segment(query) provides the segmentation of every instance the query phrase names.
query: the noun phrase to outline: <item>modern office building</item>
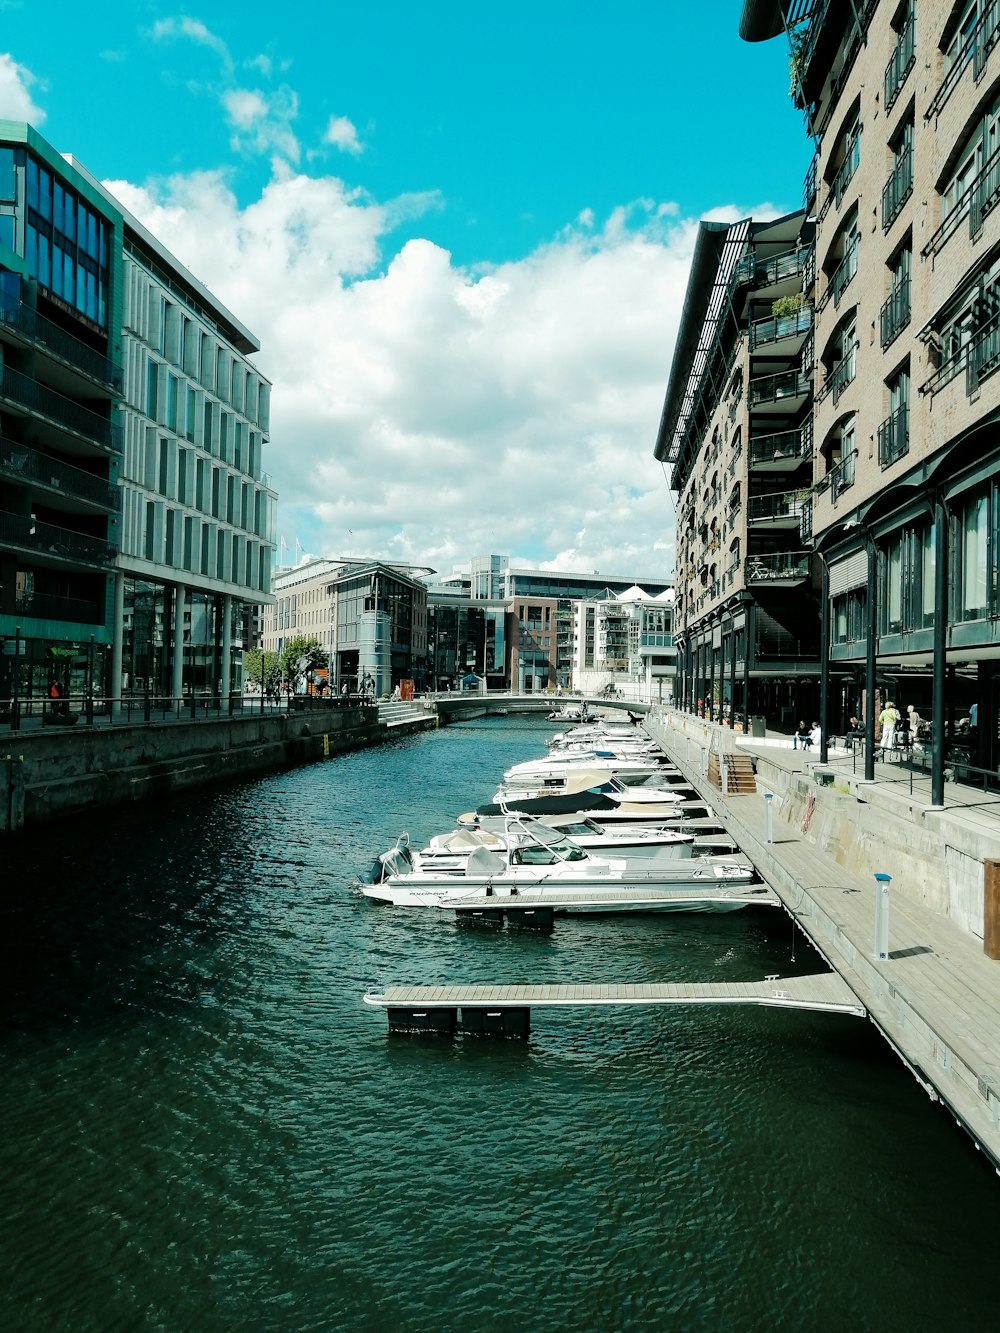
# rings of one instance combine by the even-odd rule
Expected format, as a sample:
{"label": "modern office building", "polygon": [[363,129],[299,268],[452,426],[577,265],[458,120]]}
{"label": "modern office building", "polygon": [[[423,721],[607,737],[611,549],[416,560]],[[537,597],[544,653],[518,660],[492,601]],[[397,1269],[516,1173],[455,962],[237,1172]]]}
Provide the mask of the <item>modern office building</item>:
{"label": "modern office building", "polygon": [[671,466],[671,486],[677,495],[677,557],[673,631],[677,655],[677,703],[710,718],[736,720],[745,728],[754,714],[779,727],[816,714],[820,695],[819,564],[810,554],[808,523],[813,461],[812,411],[814,350],[812,297],[815,271],[812,223],[803,210],[773,221],[700,224],[654,455]]}
{"label": "modern office building", "polygon": [[505,602],[482,598],[471,600],[467,592],[431,586],[427,592],[428,617],[426,687],[435,690],[462,688],[465,681],[472,676],[485,680],[487,690],[502,690],[508,687],[509,679],[506,673],[507,653],[507,638],[512,622]]}
{"label": "modern office building", "polygon": [[122,430],[118,410],[123,388],[120,272],[123,229],[120,214],[90,182],[27,125],[0,121],[0,635],[5,653],[0,659],[0,708],[15,695],[45,694],[54,680],[65,690],[105,681],[114,639],[115,569],[121,542],[119,474],[122,454]]}
{"label": "modern office building", "polygon": [[288,642],[297,637],[314,638],[327,650],[331,688],[355,692],[367,675],[378,697],[389,694],[402,679],[413,679],[418,689],[426,688],[428,642],[427,591],[424,579],[435,571],[428,568],[361,559],[310,559],[291,569],[279,570],[275,576],[275,603],[260,610],[263,628],[261,646],[265,652],[282,653]]}
{"label": "modern office building", "polygon": [[[885,694],[933,719],[934,799],[942,798],[945,767],[964,735],[965,759],[991,773],[1000,770],[1000,585],[997,578],[1000,499],[1000,221],[1000,8],[990,0],[856,0],[849,4],[746,0],[740,31],[751,42],[788,33],[796,95],[817,152],[806,183],[807,205],[815,212],[818,271],[815,338],[821,374],[816,394],[811,525],[825,584],[822,630],[832,671],[849,674],[851,702],[863,710],[870,730]],[[843,702],[833,682],[827,717],[834,727]]]}
{"label": "modern office building", "polygon": [[269,427],[269,385],[249,358],[260,347],[253,335],[74,159],[61,157],[28,125],[0,121],[0,511],[0,632],[24,640],[25,650],[17,688],[38,694],[56,675],[64,688],[120,698],[123,691],[175,696],[191,691],[223,695],[238,687],[249,608],[269,600],[276,496],[261,468]]}

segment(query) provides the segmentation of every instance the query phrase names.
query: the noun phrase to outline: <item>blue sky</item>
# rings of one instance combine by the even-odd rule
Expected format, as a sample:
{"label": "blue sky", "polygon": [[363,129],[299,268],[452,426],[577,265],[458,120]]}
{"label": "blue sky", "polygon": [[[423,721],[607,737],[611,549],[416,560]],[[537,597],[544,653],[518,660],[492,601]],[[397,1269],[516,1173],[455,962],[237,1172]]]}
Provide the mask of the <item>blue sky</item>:
{"label": "blue sky", "polygon": [[[788,55],[781,41],[751,47],[737,38],[741,0],[536,3],[239,4],[191,6],[110,0],[99,7],[0,0],[0,115],[31,119],[57,149],[76,155],[261,337],[260,366],[276,385],[268,466],[281,494],[279,525],[291,549],[427,561],[442,569],[489,546],[528,563],[658,574],[673,567],[670,494],[652,451],[697,217],[788,211],[798,206],[809,152],[801,120],[788,101]],[[481,521],[481,482],[490,494],[489,524]],[[560,499],[537,502],[558,481]]]}

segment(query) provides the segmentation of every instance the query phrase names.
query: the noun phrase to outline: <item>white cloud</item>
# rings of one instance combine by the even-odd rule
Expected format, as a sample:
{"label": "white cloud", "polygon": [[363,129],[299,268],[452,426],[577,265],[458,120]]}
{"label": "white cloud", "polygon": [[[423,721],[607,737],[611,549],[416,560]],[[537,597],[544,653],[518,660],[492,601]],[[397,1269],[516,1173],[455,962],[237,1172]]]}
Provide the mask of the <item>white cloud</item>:
{"label": "white cloud", "polygon": [[181,38],[186,38],[215,52],[227,68],[232,68],[232,60],[226,43],[212,32],[202,21],[186,17],[172,17],[155,21],[151,30],[154,40],[159,41]]}
{"label": "white cloud", "polygon": [[260,92],[235,89],[223,94],[223,105],[232,124],[242,130],[246,130],[266,117],[268,108],[266,100]]}
{"label": "white cloud", "polygon": [[31,89],[34,85],[42,86],[30,70],[16,63],[8,53],[0,53],[0,118],[28,122],[39,128],[45,120],[46,112],[33,101]]}
{"label": "white cloud", "polygon": [[358,138],[356,129],[352,122],[345,117],[331,117],[324,135],[323,141],[347,152],[359,155],[362,151],[362,146]]}
{"label": "white cloud", "polygon": [[589,218],[522,260],[471,273],[456,266],[447,252],[418,234],[384,258],[381,242],[400,203],[377,204],[333,177],[316,178],[280,170],[258,199],[241,210],[219,174],[174,178],[155,190],[112,181],[108,186],[263,342],[256,362],[274,383],[270,443],[265,464],[280,493],[279,530],[314,551],[413,560],[445,569],[475,553],[496,549],[528,563],[606,572],[665,575],[673,568],[673,516],[667,480],[652,453],[696,228],[650,200],[624,207],[603,222]]}

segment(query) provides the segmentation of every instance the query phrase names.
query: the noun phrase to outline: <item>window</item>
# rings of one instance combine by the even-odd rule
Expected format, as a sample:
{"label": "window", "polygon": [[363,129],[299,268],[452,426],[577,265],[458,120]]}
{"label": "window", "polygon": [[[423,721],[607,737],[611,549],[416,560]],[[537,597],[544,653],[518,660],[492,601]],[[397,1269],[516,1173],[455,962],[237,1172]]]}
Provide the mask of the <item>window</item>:
{"label": "window", "polygon": [[911,313],[911,278],[912,254],[909,241],[890,262],[888,268],[889,294],[880,314],[881,342],[883,349],[889,346],[909,322]]}
{"label": "window", "polygon": [[888,229],[899,214],[903,206],[912,193],[913,183],[913,122],[910,118],[903,125],[890,147],[892,152],[892,163],[889,177],[882,194],[882,229]]}
{"label": "window", "polygon": [[984,493],[968,498],[959,510],[957,518],[958,528],[957,552],[959,556],[958,595],[960,620],[980,619],[989,613],[988,594],[990,578],[989,568],[991,551],[990,532],[990,496]]}
{"label": "window", "polygon": [[878,437],[879,462],[883,468],[888,467],[908,452],[909,426],[910,375],[909,362],[886,382],[888,397],[889,415],[879,428]]}

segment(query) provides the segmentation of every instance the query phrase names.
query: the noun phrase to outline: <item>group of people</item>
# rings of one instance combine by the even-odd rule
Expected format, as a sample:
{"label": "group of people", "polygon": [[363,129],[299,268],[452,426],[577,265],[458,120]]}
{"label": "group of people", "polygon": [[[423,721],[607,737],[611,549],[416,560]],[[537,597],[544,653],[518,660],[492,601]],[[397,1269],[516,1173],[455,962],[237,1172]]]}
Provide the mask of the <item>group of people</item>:
{"label": "group of people", "polygon": [[[878,716],[878,720],[881,730],[880,747],[883,751],[909,747],[918,735],[923,721],[913,705],[907,705],[905,714],[900,713],[892,700],[886,702]],[[800,720],[793,736],[793,749],[819,747],[821,739],[821,731],[818,721],[807,729],[805,722]],[[847,748],[853,749],[855,744],[864,739],[864,724],[855,716],[851,716],[845,737]]]}
{"label": "group of people", "polygon": [[811,728],[807,729],[804,721],[800,720],[793,736],[793,749],[801,748],[805,750],[813,746],[819,747],[821,743],[821,731],[819,722],[814,722]]}

